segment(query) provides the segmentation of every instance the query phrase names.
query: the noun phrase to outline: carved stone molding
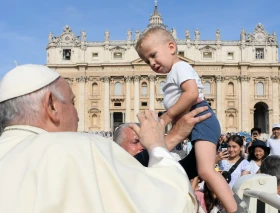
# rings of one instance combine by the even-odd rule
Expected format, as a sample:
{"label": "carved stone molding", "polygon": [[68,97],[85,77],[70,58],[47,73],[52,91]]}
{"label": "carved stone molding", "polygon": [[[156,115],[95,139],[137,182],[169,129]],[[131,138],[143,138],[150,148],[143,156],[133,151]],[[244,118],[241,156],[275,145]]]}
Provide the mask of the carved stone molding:
{"label": "carved stone molding", "polygon": [[148,77],[146,76],[142,76],[141,79],[141,81],[148,81]]}
{"label": "carved stone molding", "polygon": [[134,76],[133,77],[134,82],[137,82],[138,81],[139,83],[140,79],[141,76],[137,75],[136,75]]}
{"label": "carved stone molding", "polygon": [[100,78],[102,82],[109,83],[111,79],[111,77],[109,76],[105,76]]}
{"label": "carved stone molding", "polygon": [[126,76],[124,77],[125,81],[126,82],[132,82],[133,78],[132,76]]}
{"label": "carved stone molding", "polygon": [[250,77],[245,75],[241,76],[240,77],[240,81],[244,82],[247,81],[247,83],[250,79]]}
{"label": "carved stone molding", "polygon": [[225,76],[225,80],[238,80],[238,77],[236,76]]}
{"label": "carved stone molding", "polygon": [[223,82],[224,81],[224,77],[219,75],[217,76],[215,76],[216,83],[217,82],[221,82],[219,81]]}
{"label": "carved stone molding", "polygon": [[156,78],[157,77],[153,75],[149,75],[151,76],[148,76],[150,82],[155,82]]}
{"label": "carved stone molding", "polygon": [[271,79],[273,83],[278,83],[279,81],[279,77],[277,76],[271,76]]}
{"label": "carved stone molding", "polygon": [[76,77],[76,81],[79,83],[86,83],[89,79],[89,77],[85,76],[79,76],[81,77]]}

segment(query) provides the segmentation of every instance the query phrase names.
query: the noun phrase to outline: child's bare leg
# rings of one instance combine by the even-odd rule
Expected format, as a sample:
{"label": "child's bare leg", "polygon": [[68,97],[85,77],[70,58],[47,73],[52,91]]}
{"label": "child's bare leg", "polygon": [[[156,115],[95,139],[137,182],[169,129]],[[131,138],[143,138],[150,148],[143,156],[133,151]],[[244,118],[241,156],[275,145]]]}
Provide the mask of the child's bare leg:
{"label": "child's bare leg", "polygon": [[237,205],[233,197],[232,191],[231,190],[228,184],[224,178],[219,173],[215,171],[214,167],[215,163],[216,149],[216,145],[213,143],[206,141],[196,141],[195,144],[195,152],[197,164],[197,168],[199,176],[204,180],[212,191],[216,194],[218,198],[221,202],[227,213],[228,212],[235,212],[237,209]]}

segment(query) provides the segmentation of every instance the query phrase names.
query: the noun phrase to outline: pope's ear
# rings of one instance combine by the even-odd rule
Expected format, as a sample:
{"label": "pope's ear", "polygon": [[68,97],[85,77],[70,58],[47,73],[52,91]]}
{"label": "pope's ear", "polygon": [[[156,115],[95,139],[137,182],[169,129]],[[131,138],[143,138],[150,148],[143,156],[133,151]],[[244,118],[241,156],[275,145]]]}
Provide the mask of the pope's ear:
{"label": "pope's ear", "polygon": [[44,99],[44,104],[47,116],[52,120],[55,122],[58,122],[58,118],[56,105],[55,101],[56,99],[51,92],[47,92]]}

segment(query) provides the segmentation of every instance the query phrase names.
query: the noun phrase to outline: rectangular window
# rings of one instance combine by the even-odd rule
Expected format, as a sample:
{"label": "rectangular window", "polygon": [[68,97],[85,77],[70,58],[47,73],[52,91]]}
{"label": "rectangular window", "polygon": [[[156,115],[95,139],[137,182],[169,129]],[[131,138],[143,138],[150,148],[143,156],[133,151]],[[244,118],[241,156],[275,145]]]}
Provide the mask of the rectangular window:
{"label": "rectangular window", "polygon": [[141,106],[148,106],[148,103],[146,102],[141,102]]}
{"label": "rectangular window", "polygon": [[229,60],[233,60],[234,58],[234,53],[232,52],[228,52],[227,55],[227,59]]}
{"label": "rectangular window", "polygon": [[92,59],[94,60],[98,60],[98,53],[92,53]]}
{"label": "rectangular window", "polygon": [[122,59],[122,53],[120,52],[115,52],[114,55],[114,59]]}
{"label": "rectangular window", "polygon": [[121,103],[116,102],[115,104],[114,102],[114,106],[121,106]]}
{"label": "rectangular window", "polygon": [[256,48],[256,52],[255,50],[256,53],[255,58],[258,59],[264,59],[264,48]]}
{"label": "rectangular window", "polygon": [[63,49],[63,60],[71,60],[71,49]]}
{"label": "rectangular window", "polygon": [[184,51],[179,51],[178,54],[179,55],[184,57]]}
{"label": "rectangular window", "polygon": [[206,59],[211,59],[212,57],[212,52],[203,52],[203,58]]}

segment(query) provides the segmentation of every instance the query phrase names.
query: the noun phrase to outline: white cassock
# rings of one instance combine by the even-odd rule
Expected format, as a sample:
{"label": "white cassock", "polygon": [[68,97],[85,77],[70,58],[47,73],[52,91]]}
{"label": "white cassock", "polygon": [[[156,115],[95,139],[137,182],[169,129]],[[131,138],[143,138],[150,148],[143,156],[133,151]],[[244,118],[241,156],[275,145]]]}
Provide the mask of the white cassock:
{"label": "white cassock", "polygon": [[[50,133],[38,128],[27,126],[11,126],[6,128],[0,138],[0,213],[123,213],[167,213],[196,212],[197,204],[191,189],[188,178],[182,168],[168,152],[162,149],[168,154],[158,160],[152,153],[150,167],[146,168],[112,141],[98,136],[82,133]],[[162,148],[155,148],[157,151]]]}

